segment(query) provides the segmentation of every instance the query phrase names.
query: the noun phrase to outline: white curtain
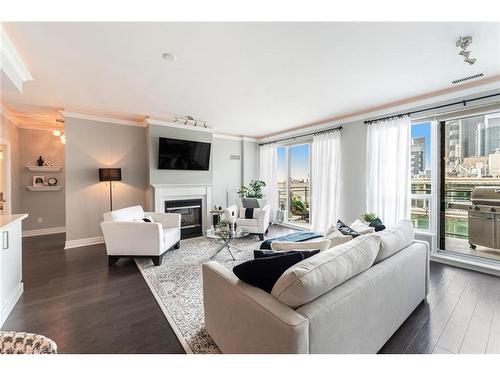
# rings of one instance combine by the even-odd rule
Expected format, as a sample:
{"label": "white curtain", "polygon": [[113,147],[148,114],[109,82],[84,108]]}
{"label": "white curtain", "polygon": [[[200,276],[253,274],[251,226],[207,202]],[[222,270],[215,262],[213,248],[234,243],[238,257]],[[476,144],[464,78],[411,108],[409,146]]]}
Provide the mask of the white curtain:
{"label": "white curtain", "polygon": [[274,143],[260,146],[260,180],[262,180],[266,183],[265,192],[265,196],[271,209],[270,216],[270,221],[274,222],[279,203],[278,188],[277,183],[278,177],[277,173],[278,165],[278,161],[277,144]]}
{"label": "white curtain", "polygon": [[368,126],[367,133],[367,151],[366,160],[367,164],[366,179],[366,206],[367,212],[375,212],[385,225],[392,225],[402,219],[410,217],[411,204],[410,157],[410,136],[411,122],[409,117],[403,117],[376,123]]}
{"label": "white curtain", "polygon": [[340,131],[333,131],[314,136],[312,146],[311,191],[311,226],[313,231],[324,233],[337,221],[340,209],[341,197],[340,160],[340,139],[341,135]]}

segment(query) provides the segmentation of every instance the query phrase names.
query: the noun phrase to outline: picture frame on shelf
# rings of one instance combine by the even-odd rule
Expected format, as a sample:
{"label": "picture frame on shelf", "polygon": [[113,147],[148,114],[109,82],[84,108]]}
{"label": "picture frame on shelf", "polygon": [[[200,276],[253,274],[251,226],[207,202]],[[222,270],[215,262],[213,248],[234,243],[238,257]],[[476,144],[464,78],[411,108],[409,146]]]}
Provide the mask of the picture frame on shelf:
{"label": "picture frame on shelf", "polygon": [[46,177],[44,176],[33,176],[32,179],[34,188],[35,187],[40,187],[45,186],[46,182]]}

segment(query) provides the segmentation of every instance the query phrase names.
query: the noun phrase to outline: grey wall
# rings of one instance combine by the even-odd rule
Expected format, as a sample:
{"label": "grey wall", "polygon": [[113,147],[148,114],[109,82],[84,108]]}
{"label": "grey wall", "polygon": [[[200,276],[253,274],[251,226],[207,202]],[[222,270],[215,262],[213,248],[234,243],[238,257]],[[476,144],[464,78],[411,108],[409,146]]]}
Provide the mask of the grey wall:
{"label": "grey wall", "polygon": [[109,184],[98,181],[98,167],[122,167],[122,181],[114,183],[113,196],[113,208],[116,209],[134,205],[141,205],[145,206],[148,171],[147,150],[145,139],[146,128],[106,123],[80,119],[66,118],[65,122],[66,144],[66,165],[65,169],[66,183],[66,237],[68,241],[72,240],[102,236],[99,224],[102,220],[102,214],[109,210]]}
{"label": "grey wall", "polygon": [[[28,218],[23,222],[23,230],[29,230],[46,228],[61,227],[65,227],[65,196],[64,187],[65,183],[64,174],[64,167],[61,172],[55,173],[30,172],[25,166],[36,165],[36,161],[40,155],[46,158],[55,165],[64,166],[65,152],[65,148],[58,138],[53,135],[50,131],[26,129],[20,129],[20,169],[21,185],[20,189],[21,205],[21,211],[29,214]],[[32,175],[44,175],[48,178],[53,177],[57,178],[58,184],[64,186],[60,191],[42,192],[34,192],[27,190],[25,186],[32,185]],[[41,218],[42,223],[38,223],[38,218]]]}
{"label": "grey wall", "polygon": [[[212,154],[214,171],[213,174],[213,194],[212,201],[214,205],[226,207],[227,205],[227,192],[240,188],[242,176],[242,141],[214,137]],[[240,160],[231,160],[230,155],[240,155]]]}
{"label": "grey wall", "polygon": [[[21,163],[20,162],[20,153],[19,149],[20,145],[20,135],[19,129],[2,114],[0,114],[0,139],[1,139],[10,143],[11,174],[11,210],[12,214],[22,213],[21,208],[21,203],[20,190],[22,186],[20,176]],[[23,228],[24,230],[24,223]]]}
{"label": "grey wall", "polygon": [[149,180],[150,184],[211,184],[213,176],[213,156],[211,158],[209,171],[195,171],[173,170],[160,170],[157,168],[158,160],[158,155],[159,137],[196,141],[212,143],[213,137],[212,133],[186,129],[180,129],[166,126],[156,125],[149,125],[147,129],[147,137],[149,141],[148,147],[149,159]]}

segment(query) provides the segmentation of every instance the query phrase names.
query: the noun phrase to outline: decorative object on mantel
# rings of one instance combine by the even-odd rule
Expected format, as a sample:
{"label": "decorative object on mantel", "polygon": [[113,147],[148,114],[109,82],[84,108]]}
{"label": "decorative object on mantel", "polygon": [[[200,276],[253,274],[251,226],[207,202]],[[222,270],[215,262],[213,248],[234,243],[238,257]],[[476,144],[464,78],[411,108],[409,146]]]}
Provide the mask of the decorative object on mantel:
{"label": "decorative object on mantel", "polygon": [[112,182],[115,181],[120,181],[122,180],[121,173],[121,168],[99,168],[99,181],[105,182],[109,182],[110,194],[110,211],[114,210],[113,209],[112,202]]}
{"label": "decorative object on mantel", "polygon": [[45,176],[33,176],[32,178],[33,186],[36,187],[40,187],[44,186],[46,182],[45,180]]}
{"label": "decorative object on mantel", "polygon": [[42,156],[39,156],[39,157],[36,162],[38,167],[39,165],[40,167],[44,165],[44,160]]}
{"label": "decorative object on mantel", "polygon": [[51,167],[55,165],[47,159],[49,158],[45,158],[44,161],[43,166],[46,167]]}

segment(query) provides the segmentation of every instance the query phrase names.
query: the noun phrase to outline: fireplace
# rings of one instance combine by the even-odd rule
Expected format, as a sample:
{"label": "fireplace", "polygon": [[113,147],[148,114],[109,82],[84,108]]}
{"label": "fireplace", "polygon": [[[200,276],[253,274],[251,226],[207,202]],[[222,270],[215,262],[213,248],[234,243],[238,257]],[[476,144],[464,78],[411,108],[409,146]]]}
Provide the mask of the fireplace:
{"label": "fireplace", "polygon": [[202,199],[184,199],[182,200],[171,200],[165,201],[165,213],[176,213],[181,215],[181,238],[183,239],[200,236],[202,235]]}

